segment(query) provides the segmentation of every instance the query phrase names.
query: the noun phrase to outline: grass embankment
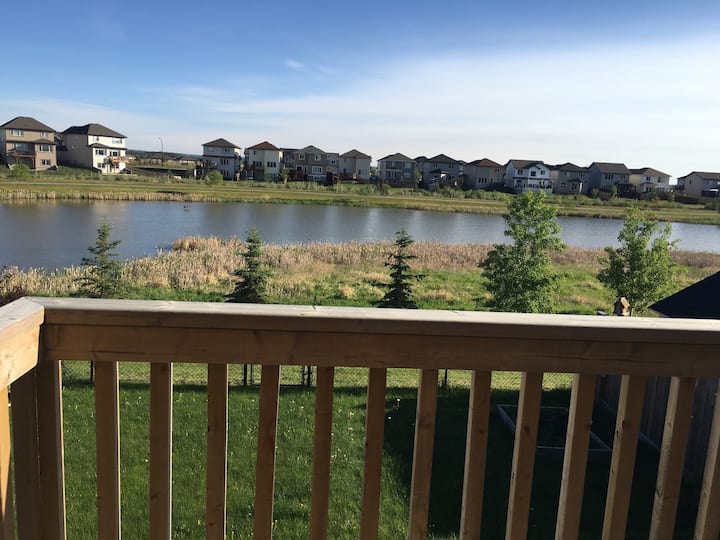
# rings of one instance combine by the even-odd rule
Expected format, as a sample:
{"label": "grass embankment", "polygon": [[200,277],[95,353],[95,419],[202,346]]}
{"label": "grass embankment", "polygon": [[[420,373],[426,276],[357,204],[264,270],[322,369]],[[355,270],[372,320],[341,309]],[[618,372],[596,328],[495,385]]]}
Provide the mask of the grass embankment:
{"label": "grass embankment", "polygon": [[[224,182],[219,186],[210,187],[199,181],[179,180],[168,177],[153,178],[128,175],[99,175],[80,169],[61,168],[58,172],[39,172],[29,179],[19,180],[7,177],[7,171],[0,172],[0,200],[112,200],[274,203],[396,208],[498,215],[505,213],[510,195],[500,192],[441,190],[431,193],[425,190],[347,184],[331,187],[310,183]],[[553,195],[548,198],[549,203],[555,206],[560,216],[611,218],[622,218],[628,205],[638,204],[651,209],[661,219],[668,221],[707,224],[720,224],[720,214],[715,207],[698,204],[682,204],[667,201],[641,202],[618,198],[606,201],[582,196],[569,196]]]}

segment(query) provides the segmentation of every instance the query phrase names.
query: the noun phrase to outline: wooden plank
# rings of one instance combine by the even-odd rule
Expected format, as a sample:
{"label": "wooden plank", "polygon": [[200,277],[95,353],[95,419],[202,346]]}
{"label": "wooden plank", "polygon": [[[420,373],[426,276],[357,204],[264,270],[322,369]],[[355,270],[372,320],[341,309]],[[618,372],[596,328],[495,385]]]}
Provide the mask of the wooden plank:
{"label": "wooden plank", "polygon": [[555,539],[561,540],[578,538],[584,489],[587,460],[592,421],[593,404],[595,391],[595,376],[575,374],[573,380],[570,409],[568,421],[560,496]]}
{"label": "wooden plank", "polygon": [[172,384],[172,364],[151,363],[150,406],[150,536],[153,540],[170,540],[172,531],[172,401],[173,397]]}
{"label": "wooden plank", "polygon": [[10,425],[10,415],[8,395],[8,389],[4,388],[0,390],[0,539],[14,540],[15,536],[13,501],[11,481],[11,448]]}
{"label": "wooden plank", "polygon": [[39,467],[38,421],[36,395],[37,389],[37,375],[36,370],[32,370],[12,384],[12,419],[15,478],[15,489],[17,516],[17,531],[19,539],[40,540],[40,521],[36,517],[41,514],[41,501]]}
{"label": "wooden plank", "polygon": [[672,540],[682,479],[684,458],[690,427],[694,394],[696,383],[695,379],[689,378],[672,378],[670,387],[658,474],[650,533],[650,537],[656,540]]}
{"label": "wooden plank", "polygon": [[253,536],[254,540],[270,540],[272,536],[274,484],[277,426],[279,395],[279,366],[262,365],[259,405],[258,436],[256,463],[256,481]]}
{"label": "wooden plank", "polygon": [[480,536],[486,462],[490,404],[491,372],[473,371],[469,400],[463,488],[461,516],[460,540],[477,540]]}
{"label": "wooden plank", "polygon": [[704,473],[702,484],[700,500],[694,538],[698,540],[717,540],[720,535],[720,513],[718,509],[720,505],[720,397],[716,396],[713,418]]}
{"label": "wooden plank", "polygon": [[98,538],[120,540],[121,536],[120,485],[120,433],[118,364],[113,362],[96,362],[95,367],[95,406],[97,475]]}
{"label": "wooden plank", "polygon": [[529,373],[525,372],[522,376],[517,415],[509,498],[506,529],[506,539],[518,539],[527,537],[528,523],[537,437],[537,433],[541,402],[543,373]]}
{"label": "wooden plank", "polygon": [[24,335],[30,331],[38,328],[43,324],[45,309],[39,302],[34,301],[29,298],[22,298],[4,306],[0,307],[0,344],[8,340],[18,336]]}
{"label": "wooden plank", "polygon": [[314,426],[313,464],[312,469],[311,504],[310,537],[314,540],[325,540],[327,536],[331,449],[332,435],[333,399],[334,367],[318,367],[316,373],[316,392]]}
{"label": "wooden plank", "polygon": [[384,431],[387,370],[382,368],[371,368],[368,372],[368,387],[366,420],[363,483],[362,494],[362,507],[360,529],[360,540],[377,540],[378,534],[379,517],[381,490],[381,477]]}
{"label": "wooden plank", "polygon": [[64,470],[64,457],[61,367],[59,363],[45,360],[43,355],[38,363],[37,372],[38,387],[37,398],[40,478],[42,518],[40,525],[42,538],[62,539],[66,538],[66,512]]}
{"label": "wooden plank", "polygon": [[641,377],[624,375],[622,378],[611,464],[602,535],[603,540],[620,540],[625,538],[625,534],[637,447],[645,384],[645,378]]}
{"label": "wooden plank", "polygon": [[227,364],[208,365],[208,419],[207,452],[206,514],[206,539],[224,540],[226,531],[227,458],[228,414],[228,368]]}
{"label": "wooden plank", "polygon": [[18,379],[37,365],[39,350],[39,328],[35,328],[26,331],[25,333],[9,337],[0,342],[0,388],[5,388]]}
{"label": "wooden plank", "polygon": [[429,510],[429,503],[432,467],[438,387],[438,370],[434,369],[421,369],[417,400],[417,405],[411,485],[409,525],[408,538],[412,540],[422,540],[426,538]]}

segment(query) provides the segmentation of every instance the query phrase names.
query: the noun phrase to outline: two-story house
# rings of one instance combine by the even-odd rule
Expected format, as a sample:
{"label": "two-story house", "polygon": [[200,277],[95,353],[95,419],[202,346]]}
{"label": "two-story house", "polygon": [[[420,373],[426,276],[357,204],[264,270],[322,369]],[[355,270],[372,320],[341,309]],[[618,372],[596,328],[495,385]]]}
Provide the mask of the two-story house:
{"label": "two-story house", "polygon": [[567,162],[567,163],[556,165],[550,167],[550,177],[553,182],[553,192],[559,194],[581,194],[585,193],[586,184],[589,178],[589,168],[583,167]]}
{"label": "two-story house", "polygon": [[265,141],[245,149],[245,170],[248,171],[248,177],[257,180],[276,181],[282,166],[283,154],[282,150],[269,142]]}
{"label": "two-story house", "polygon": [[55,137],[55,130],[31,117],[25,117],[19,116],[0,126],[0,159],[11,166],[18,163],[26,164],[31,170],[45,170],[57,166],[57,157]]}
{"label": "two-story house", "polygon": [[631,173],[629,179],[629,183],[634,186],[637,193],[647,193],[654,190],[657,192],[668,192],[670,189],[670,175],[652,168],[647,167],[638,169],[631,169]]}
{"label": "two-story house", "polygon": [[679,178],[676,190],[686,196],[698,199],[703,198],[720,198],[720,172],[696,172],[696,171]]}
{"label": "two-story house", "polygon": [[383,182],[394,183],[410,183],[415,184],[416,161],[411,158],[401,153],[396,153],[384,157],[378,160],[378,177]]}
{"label": "two-story house", "polygon": [[[325,182],[327,177],[328,172],[333,173],[333,167],[335,168],[335,175],[337,172],[337,157],[329,159],[328,153],[314,146],[311,145],[301,149],[294,151],[295,178],[299,180],[309,180],[319,182]],[[335,163],[334,166],[328,163],[334,159]],[[330,167],[330,172],[327,168]]]}
{"label": "two-story house", "polygon": [[94,169],[104,174],[122,172],[126,167],[126,136],[102,125],[97,123],[92,123],[81,126],[71,126],[60,134],[61,143],[57,150],[58,154],[58,160],[62,163],[74,166]]}
{"label": "two-story house", "polygon": [[444,154],[440,154],[429,158],[419,158],[415,160],[422,176],[425,186],[431,189],[438,186],[452,186],[454,187],[459,185],[460,176],[463,172],[463,163]]}
{"label": "two-story house", "polygon": [[483,158],[465,164],[463,168],[463,188],[469,190],[480,189],[485,190],[502,184],[505,170],[502,165],[487,158]]}
{"label": "two-story house", "polygon": [[543,161],[537,160],[526,160],[510,159],[505,166],[505,171],[504,180],[506,187],[516,193],[523,193],[528,191],[541,192],[548,194],[552,194],[553,183],[550,177],[550,169]]}
{"label": "two-story house", "polygon": [[363,183],[369,182],[370,178],[370,172],[371,156],[354,149],[339,155],[338,172],[340,180],[357,181]]}
{"label": "two-story house", "polygon": [[206,168],[213,170],[217,170],[222,173],[224,179],[235,179],[237,174],[242,170],[243,162],[241,149],[242,148],[223,138],[220,138],[203,144],[203,162]]}
{"label": "two-story house", "polygon": [[589,167],[589,179],[586,194],[595,189],[602,191],[609,191],[613,185],[617,187],[618,193],[632,191],[629,182],[630,174],[630,170],[622,163],[593,162]]}

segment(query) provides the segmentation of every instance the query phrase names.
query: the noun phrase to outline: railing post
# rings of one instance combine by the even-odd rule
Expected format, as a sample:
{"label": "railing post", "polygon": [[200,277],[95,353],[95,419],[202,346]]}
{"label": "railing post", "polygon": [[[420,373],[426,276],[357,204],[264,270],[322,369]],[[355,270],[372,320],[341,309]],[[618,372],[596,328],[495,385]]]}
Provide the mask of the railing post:
{"label": "railing post", "polygon": [[[206,536],[208,540],[213,538],[224,539],[226,534],[227,451],[228,415],[228,364],[208,364],[207,456],[206,509]],[[247,375],[247,364],[244,364],[244,374]]]}
{"label": "railing post", "polygon": [[150,408],[151,412],[150,441],[150,536],[152,540],[171,538],[172,492],[172,376],[172,363],[151,363],[151,371]]}
{"label": "railing post", "polygon": [[0,538],[10,540],[15,538],[12,495],[11,476],[11,449],[10,426],[10,415],[8,397],[8,387],[0,389]]}
{"label": "railing post", "polygon": [[332,434],[333,397],[334,367],[318,367],[315,406],[314,438],[313,451],[311,501],[311,539],[316,540],[323,540],[327,538],[330,469]]}
{"label": "railing post", "polygon": [[262,365],[261,382],[259,405],[258,440],[256,462],[256,482],[253,539],[258,540],[270,540],[272,536],[274,484],[278,408],[280,367],[276,365]]}
{"label": "railing post", "polygon": [[360,540],[376,540],[378,533],[380,499],[381,491],[381,474],[384,431],[386,386],[387,370],[383,368],[370,368],[368,375],[364,463],[362,499],[362,508],[360,528]]}
{"label": "railing post", "polygon": [[696,540],[716,540],[720,534],[720,513],[718,509],[720,505],[720,393],[715,395],[715,404],[704,473],[702,484],[701,495],[696,525],[695,536]]}
{"label": "railing post", "polygon": [[119,389],[118,366],[116,362],[98,362],[95,366],[95,403],[97,478],[98,538],[119,540],[121,536],[120,493],[120,442]]}

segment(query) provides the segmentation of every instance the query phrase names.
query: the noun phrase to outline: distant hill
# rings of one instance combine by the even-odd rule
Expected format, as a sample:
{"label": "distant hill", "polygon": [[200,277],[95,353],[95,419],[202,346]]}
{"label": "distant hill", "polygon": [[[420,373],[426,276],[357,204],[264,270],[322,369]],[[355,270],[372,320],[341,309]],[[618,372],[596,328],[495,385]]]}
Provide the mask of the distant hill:
{"label": "distant hill", "polygon": [[138,160],[171,160],[176,161],[181,159],[185,160],[194,159],[200,161],[203,156],[192,154],[184,154],[172,152],[168,152],[150,151],[134,149],[128,149],[127,154],[134,157]]}

